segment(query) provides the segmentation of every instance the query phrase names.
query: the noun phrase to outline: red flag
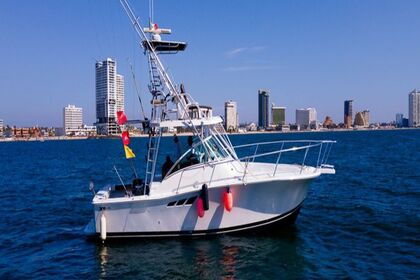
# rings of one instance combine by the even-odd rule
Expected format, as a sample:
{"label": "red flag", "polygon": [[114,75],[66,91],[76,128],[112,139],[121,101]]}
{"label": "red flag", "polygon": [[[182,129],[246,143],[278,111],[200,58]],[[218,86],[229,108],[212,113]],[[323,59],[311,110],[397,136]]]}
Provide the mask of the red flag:
{"label": "red flag", "polygon": [[127,146],[130,144],[129,132],[127,131],[122,132],[122,136],[121,134],[122,140],[124,145]]}
{"label": "red flag", "polygon": [[127,118],[123,111],[118,111],[117,114],[118,124],[121,125],[122,125],[127,122]]}

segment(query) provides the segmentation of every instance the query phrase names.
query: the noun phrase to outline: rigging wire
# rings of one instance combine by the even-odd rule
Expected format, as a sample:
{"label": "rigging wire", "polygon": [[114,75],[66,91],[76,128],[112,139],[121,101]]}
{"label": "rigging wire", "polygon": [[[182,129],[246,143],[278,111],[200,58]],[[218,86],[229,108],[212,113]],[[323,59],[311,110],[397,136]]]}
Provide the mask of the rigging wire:
{"label": "rigging wire", "polygon": [[134,72],[132,64],[129,61],[129,64],[131,72],[134,85],[135,90],[140,104],[141,110],[143,116],[143,120],[146,120],[146,116],[143,105],[139,91],[138,86],[136,81],[135,72]]}

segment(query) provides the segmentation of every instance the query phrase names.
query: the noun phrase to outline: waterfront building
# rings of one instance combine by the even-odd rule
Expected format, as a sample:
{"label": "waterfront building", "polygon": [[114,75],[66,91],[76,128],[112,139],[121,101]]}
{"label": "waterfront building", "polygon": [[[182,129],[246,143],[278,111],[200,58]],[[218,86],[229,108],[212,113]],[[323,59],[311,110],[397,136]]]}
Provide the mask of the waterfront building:
{"label": "waterfront building", "polygon": [[324,121],[322,125],[325,128],[335,128],[336,126],[336,125],[330,116],[326,116]]}
{"label": "waterfront building", "polygon": [[367,110],[365,110],[361,112],[357,112],[355,116],[354,122],[354,126],[367,127],[369,126],[369,111]]}
{"label": "waterfront building", "polygon": [[238,131],[238,122],[237,103],[235,102],[230,100],[225,102],[225,127],[226,131],[231,132],[235,131],[234,132]]}
{"label": "waterfront building", "polygon": [[21,128],[13,127],[12,132],[12,136],[15,138],[30,138],[30,137],[32,133],[32,129],[28,127]]}
{"label": "waterfront building", "polygon": [[402,123],[402,127],[408,127],[409,125],[408,126],[409,122],[408,118],[403,118]]}
{"label": "waterfront building", "polygon": [[83,109],[74,105],[69,105],[63,108],[63,122],[64,132],[67,136],[73,133],[83,126]]}
{"label": "waterfront building", "polygon": [[397,113],[396,116],[396,126],[398,127],[402,127],[403,123],[403,121],[404,117],[402,113]]}
{"label": "waterfront building", "polygon": [[346,128],[347,128],[351,127],[353,119],[353,100],[345,100],[344,105],[344,124]]}
{"label": "waterfront building", "polygon": [[125,111],[124,102],[124,78],[122,75],[118,74],[116,76],[116,108],[117,112],[120,111]]}
{"label": "waterfront building", "polygon": [[67,130],[67,134],[64,128],[58,127],[54,128],[54,135],[57,136],[70,136],[68,135],[82,137],[91,136],[95,136],[97,135],[97,131],[96,126],[92,126],[82,125],[82,126],[76,129],[71,130]]}
{"label": "waterfront building", "polygon": [[296,109],[296,125],[301,129],[316,128],[317,124],[317,113],[315,108],[309,108],[305,109]]}
{"label": "waterfront building", "polygon": [[409,127],[420,127],[420,92],[415,89],[409,94],[409,107],[408,122]]}
{"label": "waterfront building", "polygon": [[272,125],[274,125],[276,127],[280,127],[284,125],[285,125],[285,118],[286,108],[284,107],[276,107],[273,103],[271,109],[272,121]]}
{"label": "waterfront building", "polygon": [[363,113],[362,114],[366,123],[367,126],[369,126],[370,122],[370,112],[369,110],[365,110],[361,112]]}
{"label": "waterfront building", "polygon": [[266,129],[265,128],[269,127],[269,91],[261,89],[259,90],[258,91],[258,127]]}
{"label": "waterfront building", "polygon": [[4,122],[1,118],[0,120],[0,137],[3,136],[4,132]]}
{"label": "waterfront building", "polygon": [[96,62],[95,67],[95,76],[96,80],[95,84],[96,102],[96,117],[97,121],[95,124],[97,127],[98,134],[103,135],[116,135],[119,131],[119,127],[116,120],[118,110],[124,110],[124,81],[123,76],[117,74],[117,66],[115,61],[110,58],[108,58],[101,62]]}

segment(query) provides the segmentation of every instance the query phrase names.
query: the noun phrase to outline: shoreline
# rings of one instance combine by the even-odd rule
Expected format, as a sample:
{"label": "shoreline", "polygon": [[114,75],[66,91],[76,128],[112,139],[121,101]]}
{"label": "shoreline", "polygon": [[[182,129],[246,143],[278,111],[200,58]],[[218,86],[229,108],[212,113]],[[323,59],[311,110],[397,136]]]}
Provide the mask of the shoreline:
{"label": "shoreline", "polygon": [[[340,132],[349,132],[372,131],[380,131],[403,130],[415,130],[420,128],[404,128],[386,127],[388,128],[364,129],[323,129],[319,130],[283,131],[255,131],[239,132],[227,133],[227,135],[244,135],[267,134],[283,134],[306,133],[317,133]],[[54,136],[49,137],[19,138],[0,138],[0,142],[33,142],[56,141],[73,141],[77,140],[100,139],[120,139],[120,136],[104,136],[86,137],[88,136],[80,137]],[[130,135],[131,138],[137,138],[148,137],[148,134],[143,134],[139,135]],[[184,133],[179,133],[177,134],[179,137],[192,135],[192,133],[186,132]],[[163,133],[161,137],[171,137],[175,134],[171,133]]]}

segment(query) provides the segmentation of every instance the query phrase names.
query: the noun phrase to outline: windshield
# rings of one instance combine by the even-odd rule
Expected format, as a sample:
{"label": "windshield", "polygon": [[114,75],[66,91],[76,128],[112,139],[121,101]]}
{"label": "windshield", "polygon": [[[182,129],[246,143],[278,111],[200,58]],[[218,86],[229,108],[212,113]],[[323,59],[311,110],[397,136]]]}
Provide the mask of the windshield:
{"label": "windshield", "polygon": [[168,173],[168,175],[178,170],[195,164],[204,163],[221,160],[229,156],[229,155],[226,151],[222,146],[220,142],[214,135],[208,137],[203,141],[205,144],[201,142],[193,144],[191,148],[186,151],[176,162]]}

